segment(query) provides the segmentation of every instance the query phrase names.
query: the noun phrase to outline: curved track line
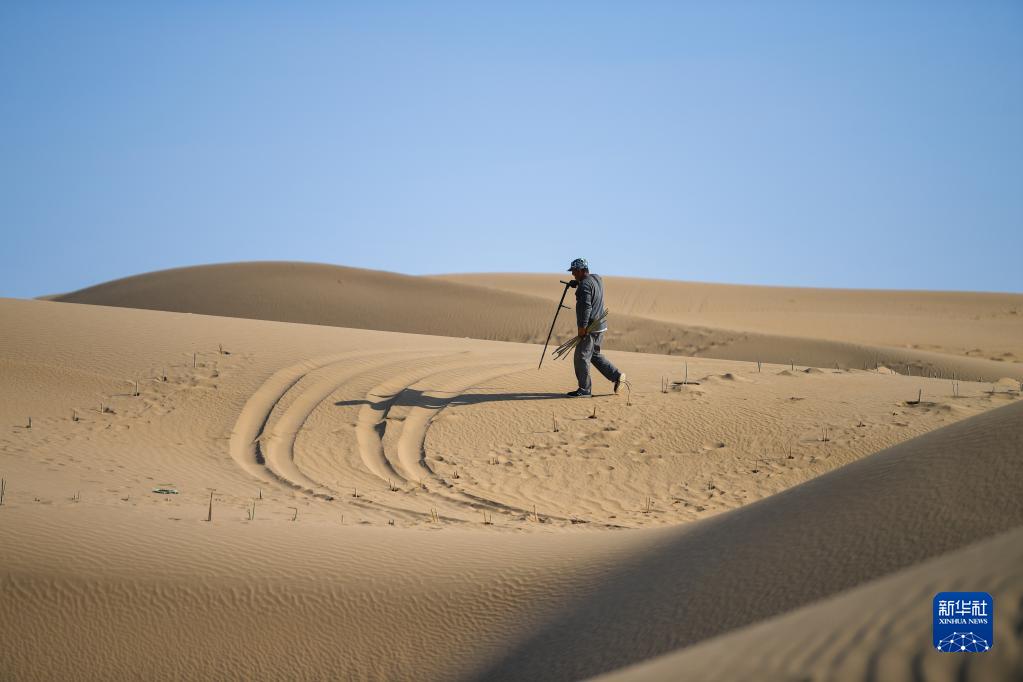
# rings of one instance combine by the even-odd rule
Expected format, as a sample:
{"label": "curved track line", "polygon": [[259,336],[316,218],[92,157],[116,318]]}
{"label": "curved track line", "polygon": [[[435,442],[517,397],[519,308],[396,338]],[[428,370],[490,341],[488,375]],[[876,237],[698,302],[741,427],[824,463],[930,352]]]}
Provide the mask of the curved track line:
{"label": "curved track line", "polygon": [[[425,367],[421,365],[410,370],[393,376],[371,388],[365,395],[366,404],[360,409],[357,425],[357,439],[361,456],[364,462],[372,470],[371,462],[383,462],[386,468],[384,473],[376,473],[383,480],[402,483],[410,481],[407,471],[396,465],[398,459],[389,458],[383,442],[388,423],[387,419],[391,409],[406,390],[417,383],[427,379],[450,371],[473,366],[463,359],[455,361],[443,363],[438,367]],[[466,352],[458,354],[464,357]]]}
{"label": "curved track line", "polygon": [[[441,479],[435,475],[425,462],[425,441],[427,431],[433,419],[461,394],[481,382],[490,380],[510,374],[515,372],[506,370],[510,367],[526,368],[523,362],[516,363],[489,363],[465,367],[468,371],[483,367],[501,367],[500,371],[472,372],[470,381],[445,382],[442,387],[423,391],[420,395],[436,400],[440,405],[435,407],[428,407],[420,405],[413,406],[405,418],[400,436],[396,446],[398,464],[405,476],[414,480],[425,475],[433,477],[440,483]],[[439,394],[451,394],[445,400]],[[421,380],[408,387],[411,388],[423,382]]]}
{"label": "curved track line", "polygon": [[[387,368],[402,368],[414,362],[417,369],[429,368],[434,361],[460,355],[462,353],[426,353],[406,351],[399,354],[414,356],[400,359],[394,357],[353,368],[333,363],[317,370],[318,377],[313,385],[296,387],[297,398],[281,415],[270,431],[270,436],[267,442],[268,465],[289,479],[311,488],[330,489],[304,473],[295,459],[295,448],[299,431],[318,406],[345,384],[359,377]],[[359,453],[367,470],[382,480],[401,478],[384,456],[382,449],[376,458],[362,448],[362,440],[359,435],[361,425],[357,429],[357,438],[360,444]],[[312,372],[306,378],[314,377]],[[360,413],[368,407],[361,407]]]}
{"label": "curved track line", "polygon": [[[437,484],[427,489],[429,493],[457,507],[485,508],[504,513],[529,515],[527,510],[454,488],[452,484],[437,475],[425,462],[425,439],[430,423],[466,390],[484,381],[532,369],[531,365],[520,363],[484,363],[468,364],[459,362],[453,367],[438,370],[414,379],[412,384],[406,384],[402,378],[392,378],[367,393],[368,400],[393,390],[389,398],[383,400],[376,409],[369,409],[373,402],[364,407],[365,426],[376,436],[383,430],[388,411],[404,392],[433,378],[444,375],[451,370],[462,370],[463,379],[456,383],[449,381],[445,384],[452,389],[431,389],[420,394],[441,403],[434,407],[414,405],[404,419],[393,453],[387,451],[381,440],[373,440],[373,448],[383,448],[385,457],[396,463],[405,480],[412,480],[420,485],[425,474]],[[439,398],[436,393],[452,394],[446,399]],[[368,422],[371,417],[379,421],[375,425]],[[550,518],[569,521],[553,515],[546,515]],[[480,367],[490,367],[490,371],[480,371]],[[501,371],[494,372],[492,367],[502,367]],[[471,372],[468,381],[464,378],[467,371]],[[522,369],[508,371],[509,366]]]}
{"label": "curved track line", "polygon": [[[305,475],[294,459],[294,449],[298,433],[314,410],[326,399],[345,383],[368,372],[394,364],[392,356],[378,360],[372,355],[373,361],[360,363],[356,368],[345,362],[335,362],[321,367],[305,375],[302,380],[316,380],[310,385],[293,385],[297,397],[281,414],[269,431],[269,437],[266,441],[266,466],[280,479],[320,497],[332,497],[333,491]],[[416,359],[436,356],[416,353]],[[371,471],[377,463],[366,463]]]}
{"label": "curved track line", "polygon": [[[367,392],[355,426],[359,455],[368,472],[382,480],[422,483],[425,476],[437,483],[425,490],[452,508],[487,508],[505,513],[528,514],[526,510],[459,489],[435,473],[425,461],[425,439],[432,421],[464,392],[483,382],[529,369],[522,363],[492,362],[493,355],[477,355],[471,351],[425,353],[397,350],[350,352],[309,359],[278,370],[256,390],[243,407],[231,435],[230,454],[244,470],[263,480],[268,478],[322,499],[334,499],[333,490],[305,473],[295,458],[298,434],[316,408],[350,380],[391,367],[402,368]],[[412,507],[383,505],[398,513],[426,514],[415,510],[415,490],[412,498],[397,497]],[[410,408],[402,420],[388,421],[390,410],[397,405]],[[271,418],[289,392],[295,397],[268,429]],[[386,446],[383,437],[391,429],[399,429],[394,442]],[[267,457],[263,458],[260,441],[265,441]],[[408,404],[400,402],[413,391]]]}
{"label": "curved track line", "polygon": [[348,352],[304,360],[276,371],[251,395],[243,407],[232,431],[229,443],[230,455],[243,470],[255,477],[263,479],[267,474],[276,477],[265,465],[259,442],[274,409],[283,397],[309,372],[334,363],[369,357],[401,353],[403,351],[378,352]]}

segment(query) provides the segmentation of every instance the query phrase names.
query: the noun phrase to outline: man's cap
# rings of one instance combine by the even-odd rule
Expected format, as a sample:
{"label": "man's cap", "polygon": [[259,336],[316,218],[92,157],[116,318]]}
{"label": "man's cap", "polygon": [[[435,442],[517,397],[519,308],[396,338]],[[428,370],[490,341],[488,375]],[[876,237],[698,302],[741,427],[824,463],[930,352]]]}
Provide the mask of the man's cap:
{"label": "man's cap", "polygon": [[572,261],[568,271],[587,269],[585,270],[589,270],[588,262],[585,258],[577,258]]}

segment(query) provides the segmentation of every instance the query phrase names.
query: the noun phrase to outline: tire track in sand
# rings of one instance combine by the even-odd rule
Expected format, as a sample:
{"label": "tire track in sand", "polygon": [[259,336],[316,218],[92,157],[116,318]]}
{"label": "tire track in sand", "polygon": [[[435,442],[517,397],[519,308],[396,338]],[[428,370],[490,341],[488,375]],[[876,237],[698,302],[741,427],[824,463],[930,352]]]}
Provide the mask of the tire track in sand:
{"label": "tire track in sand", "polygon": [[[275,409],[284,397],[307,375],[319,369],[337,364],[363,361],[377,357],[387,359],[403,355],[411,355],[409,351],[369,352],[348,352],[308,359],[278,370],[253,393],[243,407],[236,421],[229,440],[229,454],[242,469],[254,477],[263,480],[268,478],[293,487],[302,487],[281,476],[268,465],[261,445],[267,425]],[[365,365],[360,365],[360,370],[365,370]]]}

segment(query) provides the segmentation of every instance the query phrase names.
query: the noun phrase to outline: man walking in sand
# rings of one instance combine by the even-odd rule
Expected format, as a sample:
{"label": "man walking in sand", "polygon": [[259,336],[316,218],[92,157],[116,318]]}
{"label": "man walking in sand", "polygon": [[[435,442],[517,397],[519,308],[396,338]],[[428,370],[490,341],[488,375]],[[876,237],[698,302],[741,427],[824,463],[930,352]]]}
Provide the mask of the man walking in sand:
{"label": "man walking in sand", "polygon": [[616,394],[626,375],[615,367],[599,350],[604,334],[607,330],[606,322],[597,325],[588,332],[588,328],[602,316],[604,309],[604,286],[601,276],[590,273],[587,260],[583,258],[573,260],[569,269],[575,278],[577,330],[580,340],[574,351],[574,366],[579,388],[566,394],[570,397],[592,397],[592,386],[589,370],[590,362],[608,380],[613,383],[613,389]]}

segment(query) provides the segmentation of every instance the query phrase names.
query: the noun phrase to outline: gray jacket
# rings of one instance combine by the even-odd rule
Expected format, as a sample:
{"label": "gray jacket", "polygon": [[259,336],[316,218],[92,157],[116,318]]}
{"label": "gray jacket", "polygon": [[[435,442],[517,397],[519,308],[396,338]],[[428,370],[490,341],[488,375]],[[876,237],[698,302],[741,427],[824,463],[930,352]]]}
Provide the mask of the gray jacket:
{"label": "gray jacket", "polygon": [[[576,289],[576,307],[577,327],[587,327],[594,320],[599,319],[605,309],[604,298],[604,286],[601,276],[590,273],[578,285]],[[598,329],[594,329],[591,333],[607,331],[606,321]]]}

